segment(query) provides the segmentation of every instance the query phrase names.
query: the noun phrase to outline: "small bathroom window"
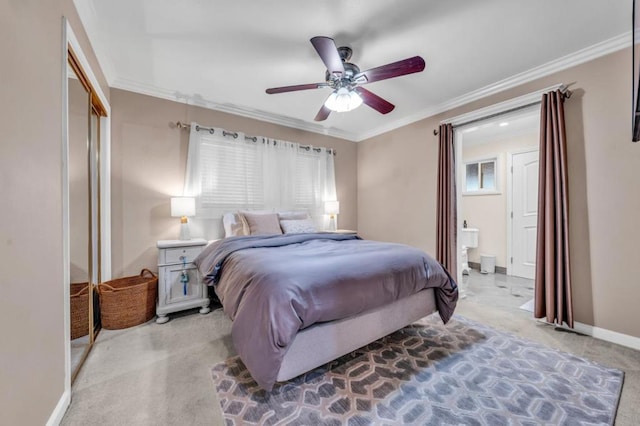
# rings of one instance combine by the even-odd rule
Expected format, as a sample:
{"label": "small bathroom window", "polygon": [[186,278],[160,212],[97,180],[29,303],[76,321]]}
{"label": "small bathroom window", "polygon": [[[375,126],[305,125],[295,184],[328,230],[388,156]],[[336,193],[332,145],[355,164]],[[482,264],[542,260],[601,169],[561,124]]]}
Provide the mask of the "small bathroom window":
{"label": "small bathroom window", "polygon": [[468,161],[465,163],[463,189],[463,195],[478,195],[499,194],[498,181],[498,159],[495,157],[480,160]]}

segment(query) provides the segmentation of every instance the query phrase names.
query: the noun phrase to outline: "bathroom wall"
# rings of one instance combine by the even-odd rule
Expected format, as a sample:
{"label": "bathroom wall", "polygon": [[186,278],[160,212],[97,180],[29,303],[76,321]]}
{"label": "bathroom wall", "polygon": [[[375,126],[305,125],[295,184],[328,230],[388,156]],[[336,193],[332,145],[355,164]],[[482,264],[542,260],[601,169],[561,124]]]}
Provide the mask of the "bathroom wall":
{"label": "bathroom wall", "polygon": [[508,154],[525,150],[529,148],[537,149],[538,143],[538,130],[536,126],[529,134],[511,137],[503,137],[476,144],[468,144],[463,140],[462,158],[463,162],[473,160],[497,157],[497,172],[498,194],[476,195],[462,195],[462,200],[459,212],[460,217],[467,222],[469,228],[479,228],[479,239],[478,248],[468,250],[469,262],[480,263],[480,254],[490,254],[496,256],[496,266],[506,268],[507,264],[507,164]]}

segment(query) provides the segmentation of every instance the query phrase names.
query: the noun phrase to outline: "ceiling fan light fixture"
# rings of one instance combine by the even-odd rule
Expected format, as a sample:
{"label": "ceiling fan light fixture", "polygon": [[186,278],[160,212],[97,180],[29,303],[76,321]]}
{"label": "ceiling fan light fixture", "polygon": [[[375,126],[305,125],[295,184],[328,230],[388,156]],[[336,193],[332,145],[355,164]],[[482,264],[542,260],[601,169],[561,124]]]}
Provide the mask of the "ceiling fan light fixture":
{"label": "ceiling fan light fixture", "polygon": [[334,91],[327,99],[324,105],[331,110],[337,112],[344,112],[353,110],[360,106],[363,102],[363,101],[359,94],[352,90],[347,89],[345,86]]}

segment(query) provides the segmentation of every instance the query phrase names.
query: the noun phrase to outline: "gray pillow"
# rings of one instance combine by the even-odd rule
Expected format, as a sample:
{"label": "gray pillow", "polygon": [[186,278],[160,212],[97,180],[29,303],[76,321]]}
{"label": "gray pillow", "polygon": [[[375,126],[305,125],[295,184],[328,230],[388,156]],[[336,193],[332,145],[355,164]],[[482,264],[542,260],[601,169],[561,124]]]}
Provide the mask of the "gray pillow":
{"label": "gray pillow", "polygon": [[255,214],[244,212],[243,215],[247,223],[251,235],[263,235],[282,234],[277,213],[265,214]]}

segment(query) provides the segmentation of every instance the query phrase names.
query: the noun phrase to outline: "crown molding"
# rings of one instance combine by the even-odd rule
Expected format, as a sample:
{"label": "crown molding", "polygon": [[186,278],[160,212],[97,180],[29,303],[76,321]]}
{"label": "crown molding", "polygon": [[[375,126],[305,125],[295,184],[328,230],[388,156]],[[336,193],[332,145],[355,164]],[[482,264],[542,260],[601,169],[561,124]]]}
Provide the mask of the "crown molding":
{"label": "crown molding", "polygon": [[222,104],[199,97],[198,98],[178,92],[131,80],[116,78],[111,87],[187,104],[254,119],[288,127],[356,142],[357,134],[336,128],[323,126],[297,119],[283,116],[248,107],[231,104]]}
{"label": "crown molding", "polygon": [[406,117],[375,128],[367,132],[358,133],[357,142],[388,132],[415,122],[450,110],[515,87],[606,55],[622,49],[632,45],[632,32],[630,31],[580,50],[558,59],[551,61],[539,66],[450,100],[433,107],[428,108]]}
{"label": "crown molding", "polygon": [[538,102],[539,104],[542,99],[543,94],[560,89],[565,90],[567,86],[559,83],[530,93],[482,108],[471,111],[460,115],[445,119],[440,121],[440,124],[449,123],[455,126],[460,126],[467,122],[481,119],[516,108],[518,108]]}
{"label": "crown molding", "polygon": [[111,79],[114,74],[110,62],[101,54],[99,60],[111,87],[215,110],[271,123],[356,142],[362,141],[481,99],[566,69],[589,61],[628,47],[632,45],[632,31],[620,35],[575,52],[500,81],[465,94],[432,107],[426,108],[408,116],[368,130],[363,132],[352,132],[330,127],[325,127],[312,123],[239,105],[227,104],[222,104],[206,99],[196,98],[171,90],[158,87],[152,85],[118,77]]}

